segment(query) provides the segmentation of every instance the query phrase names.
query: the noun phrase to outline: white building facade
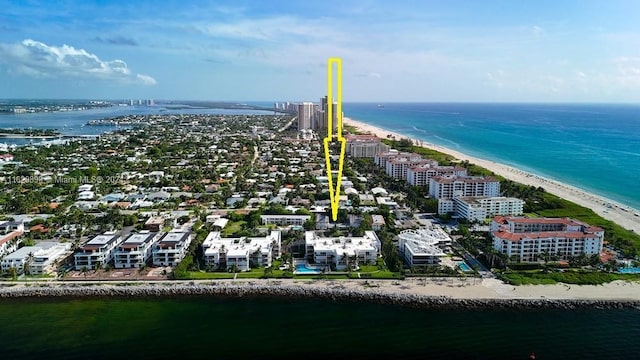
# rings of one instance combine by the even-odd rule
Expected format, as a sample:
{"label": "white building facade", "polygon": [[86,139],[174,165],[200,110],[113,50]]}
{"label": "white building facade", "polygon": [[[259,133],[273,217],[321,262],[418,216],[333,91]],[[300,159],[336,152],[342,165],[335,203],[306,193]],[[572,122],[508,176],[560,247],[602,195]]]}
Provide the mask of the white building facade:
{"label": "white building facade", "polygon": [[337,238],[325,237],[321,237],[314,231],[307,231],[305,234],[305,257],[317,264],[325,264],[329,265],[333,264],[337,270],[346,270],[349,263],[355,266],[358,264],[375,264],[380,253],[381,249],[381,243],[374,231],[366,231],[364,237],[341,237]]}
{"label": "white building facade", "polygon": [[311,219],[310,215],[283,214],[284,215],[261,215],[261,222],[263,225],[274,224],[280,226],[301,226],[307,221]]}
{"label": "white building facade", "polygon": [[451,238],[445,232],[438,228],[433,229],[404,230],[398,236],[398,250],[405,262],[410,267],[419,266],[436,265],[440,264],[442,258],[446,256],[442,248],[451,244]]}
{"label": "white building facade", "polygon": [[443,198],[450,199],[457,197],[496,197],[500,195],[500,185],[499,181],[491,177],[469,176],[457,176],[446,175],[435,177],[430,179],[429,188],[429,195],[434,198],[439,199]]}
{"label": "white building facade", "polygon": [[10,268],[14,267],[19,275],[26,270],[32,275],[39,275],[49,273],[55,270],[54,268],[55,262],[63,256],[71,247],[71,243],[45,242],[41,242],[33,246],[26,246],[4,257],[1,263],[2,273],[7,274]]}
{"label": "white building facade", "polygon": [[153,266],[166,266],[175,267],[184,258],[192,240],[191,234],[186,232],[172,232],[174,231],[164,234],[158,242],[153,246],[152,255]]}
{"label": "white building facade", "polygon": [[433,166],[429,164],[424,164],[422,165],[412,166],[407,169],[406,179],[409,184],[415,186],[428,186],[432,177],[447,175],[460,176],[466,176],[467,172],[465,168],[452,166]]}
{"label": "white building facade", "polygon": [[494,217],[490,227],[494,249],[517,261],[532,262],[540,260],[542,254],[554,255],[563,260],[583,254],[588,256],[598,254],[602,251],[604,238],[604,230],[569,218],[536,218],[514,217]]}
{"label": "white building facade", "polygon": [[146,265],[152,254],[153,247],[163,234],[160,233],[144,231],[143,232],[130,234],[117,248],[114,255],[114,268],[141,268]]}
{"label": "white building facade", "polygon": [[85,268],[89,270],[94,270],[98,264],[105,267],[113,258],[113,254],[116,247],[122,240],[121,237],[113,232],[109,232],[96,236],[80,248],[74,255],[75,263],[75,269],[78,270]]}
{"label": "white building facade", "polygon": [[257,267],[262,266],[267,267],[271,266],[273,259],[278,259],[281,255],[281,231],[271,231],[269,235],[265,237],[223,238],[222,239],[220,232],[210,232],[203,244],[203,255],[206,268],[217,269],[221,267],[228,270],[235,266],[238,271],[249,271],[252,267]]}
{"label": "white building facade", "polygon": [[454,216],[465,219],[471,222],[482,222],[491,217],[499,215],[508,215],[517,216],[522,215],[524,206],[524,201],[516,198],[502,197],[457,197],[453,199],[453,210]]}

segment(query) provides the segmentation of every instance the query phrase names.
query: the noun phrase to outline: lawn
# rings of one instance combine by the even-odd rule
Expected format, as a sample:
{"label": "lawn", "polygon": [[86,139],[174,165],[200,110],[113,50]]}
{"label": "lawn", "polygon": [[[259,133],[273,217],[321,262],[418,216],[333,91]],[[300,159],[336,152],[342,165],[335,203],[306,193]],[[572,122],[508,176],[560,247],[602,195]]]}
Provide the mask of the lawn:
{"label": "lawn", "polygon": [[238,232],[242,230],[243,227],[246,223],[247,222],[242,220],[240,221],[233,221],[228,223],[222,231],[222,236],[225,237],[229,237]]}

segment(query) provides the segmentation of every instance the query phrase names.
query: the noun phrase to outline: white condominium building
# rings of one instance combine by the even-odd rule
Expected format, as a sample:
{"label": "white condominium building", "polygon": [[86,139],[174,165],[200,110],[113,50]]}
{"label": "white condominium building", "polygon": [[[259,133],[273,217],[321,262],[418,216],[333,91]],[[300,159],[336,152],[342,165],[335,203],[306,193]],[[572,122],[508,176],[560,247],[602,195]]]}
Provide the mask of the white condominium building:
{"label": "white condominium building", "polygon": [[74,255],[75,261],[75,269],[78,270],[85,268],[89,270],[94,270],[98,264],[104,267],[113,259],[113,254],[116,247],[122,240],[122,238],[114,232],[107,232],[103,234],[96,236],[80,248]]}
{"label": "white condominium building", "polygon": [[435,177],[430,179],[429,190],[430,196],[437,199],[445,198],[450,199],[461,196],[465,197],[474,196],[496,197],[500,195],[500,185],[499,181],[491,177],[471,176],[458,176],[444,175]]}
{"label": "white condominium building", "polygon": [[444,231],[439,228],[432,229],[404,230],[398,236],[398,246],[399,252],[408,266],[413,267],[413,266],[436,265],[440,263],[442,257],[446,256],[442,248],[451,244],[451,238]]}
{"label": "white condominium building", "polygon": [[219,232],[210,232],[203,244],[203,254],[206,267],[217,268],[222,266],[226,269],[230,269],[235,265],[238,270],[243,271],[249,271],[251,267],[262,266],[268,267],[271,266],[272,260],[281,257],[281,235],[280,231],[272,231],[267,237],[222,238]]}
{"label": "white condominium building", "polygon": [[139,233],[133,233],[126,238],[117,248],[114,256],[115,268],[140,268],[144,266],[150,258],[152,254],[153,245],[160,239],[162,233],[143,231]]}
{"label": "white condominium building", "polygon": [[40,242],[33,246],[26,246],[10,254],[3,258],[1,264],[2,268],[2,272],[6,274],[12,267],[16,269],[18,274],[23,273],[25,269],[32,275],[38,275],[52,272],[56,261],[64,256],[65,253],[71,249],[71,242],[64,243],[52,242]]}
{"label": "white condominium building", "polygon": [[158,242],[153,247],[152,253],[153,265],[156,266],[167,266],[174,267],[184,258],[188,249],[192,239],[190,233],[186,232],[170,232],[164,234]]}
{"label": "white condominium building", "polygon": [[388,159],[386,163],[386,174],[396,179],[400,179],[405,180],[407,177],[407,170],[411,167],[420,165],[437,166],[437,161],[424,159],[420,156],[416,154],[413,154],[409,156],[399,156],[392,158]]}
{"label": "white condominium building", "polygon": [[334,264],[337,270],[345,270],[350,260],[353,265],[360,263],[375,263],[380,252],[381,248],[381,243],[374,231],[366,231],[364,237],[341,237],[337,238],[325,237],[321,237],[314,231],[307,231],[305,234],[305,257],[317,264]]}
{"label": "white condominium building", "polygon": [[261,215],[261,222],[263,225],[274,224],[280,226],[301,226],[307,221],[311,219],[310,215],[283,214],[284,215]]}
{"label": "white condominium building", "polygon": [[381,139],[373,135],[350,135],[346,137],[347,142],[345,151],[347,155],[356,158],[374,158],[376,154],[387,151],[389,150],[389,146],[381,142]]}
{"label": "white condominium building", "polygon": [[388,151],[384,151],[374,155],[374,163],[379,167],[386,170],[386,164],[389,159],[400,155],[410,155],[410,153],[401,152],[403,153],[401,153],[394,149],[389,149]]}
{"label": "white condominium building", "polygon": [[531,262],[541,260],[541,254],[555,255],[564,260],[583,254],[590,255],[599,254],[602,250],[604,235],[604,230],[569,218],[542,218],[508,217],[497,216],[493,220],[490,227],[494,248],[508,257],[520,261]]}
{"label": "white condominium building", "polygon": [[507,197],[457,197],[453,199],[453,212],[455,216],[466,219],[471,222],[476,221],[481,222],[490,217],[498,215],[508,215],[517,216],[523,214],[524,201],[520,199]]}
{"label": "white condominium building", "polygon": [[428,186],[431,178],[444,175],[464,176],[468,175],[466,169],[462,167],[452,166],[434,166],[431,164],[423,164],[421,165],[413,166],[408,168],[407,171],[406,179],[409,184],[415,186]]}

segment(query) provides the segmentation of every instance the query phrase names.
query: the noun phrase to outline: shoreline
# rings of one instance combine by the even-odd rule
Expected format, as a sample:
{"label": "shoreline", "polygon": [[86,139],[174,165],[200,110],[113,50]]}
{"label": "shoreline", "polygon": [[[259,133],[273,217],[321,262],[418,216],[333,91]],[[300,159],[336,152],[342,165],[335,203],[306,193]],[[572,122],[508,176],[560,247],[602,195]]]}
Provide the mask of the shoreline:
{"label": "shoreline", "polygon": [[[418,140],[406,135],[391,131],[350,118],[343,117],[344,124],[356,127],[362,131],[371,133],[383,139],[390,134],[398,138],[410,138],[416,145],[420,143],[422,147],[448,154],[460,160],[472,163],[489,170],[507,179],[529,186],[542,187],[548,192],[577,204],[591,209],[601,217],[614,222],[626,229],[640,233],[640,217],[635,215],[639,210],[599,195],[593,194],[570,185],[521,170],[511,166],[493,161],[479,158],[439,145]],[[611,207],[606,206],[611,203]]]}
{"label": "shoreline", "polygon": [[567,309],[571,308],[608,309],[627,308],[640,309],[640,299],[636,296],[640,291],[640,284],[619,281],[597,286],[542,285],[513,287],[494,279],[484,279],[474,284],[470,281],[445,280],[445,285],[438,279],[404,281],[400,282],[380,280],[373,281],[343,280],[247,280],[190,281],[172,282],[163,281],[140,284],[126,283],[115,284],[93,283],[76,284],[62,283],[23,283],[10,286],[0,286],[0,300],[54,298],[159,298],[203,297],[234,298],[243,297],[300,299],[304,298],[337,301],[360,301],[420,308],[507,308],[518,309],[553,308]]}

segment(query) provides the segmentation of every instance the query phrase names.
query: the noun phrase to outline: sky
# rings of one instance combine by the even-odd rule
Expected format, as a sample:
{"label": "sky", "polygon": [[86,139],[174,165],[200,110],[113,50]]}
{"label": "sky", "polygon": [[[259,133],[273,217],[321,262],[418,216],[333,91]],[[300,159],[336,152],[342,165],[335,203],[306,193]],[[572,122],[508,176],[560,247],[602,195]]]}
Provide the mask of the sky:
{"label": "sky", "polygon": [[0,98],[157,99],[239,101],[316,101],[326,93],[327,59],[334,56],[342,59],[344,102],[640,102],[640,2],[632,0],[500,1],[391,1],[387,0],[229,1],[0,1]]}

